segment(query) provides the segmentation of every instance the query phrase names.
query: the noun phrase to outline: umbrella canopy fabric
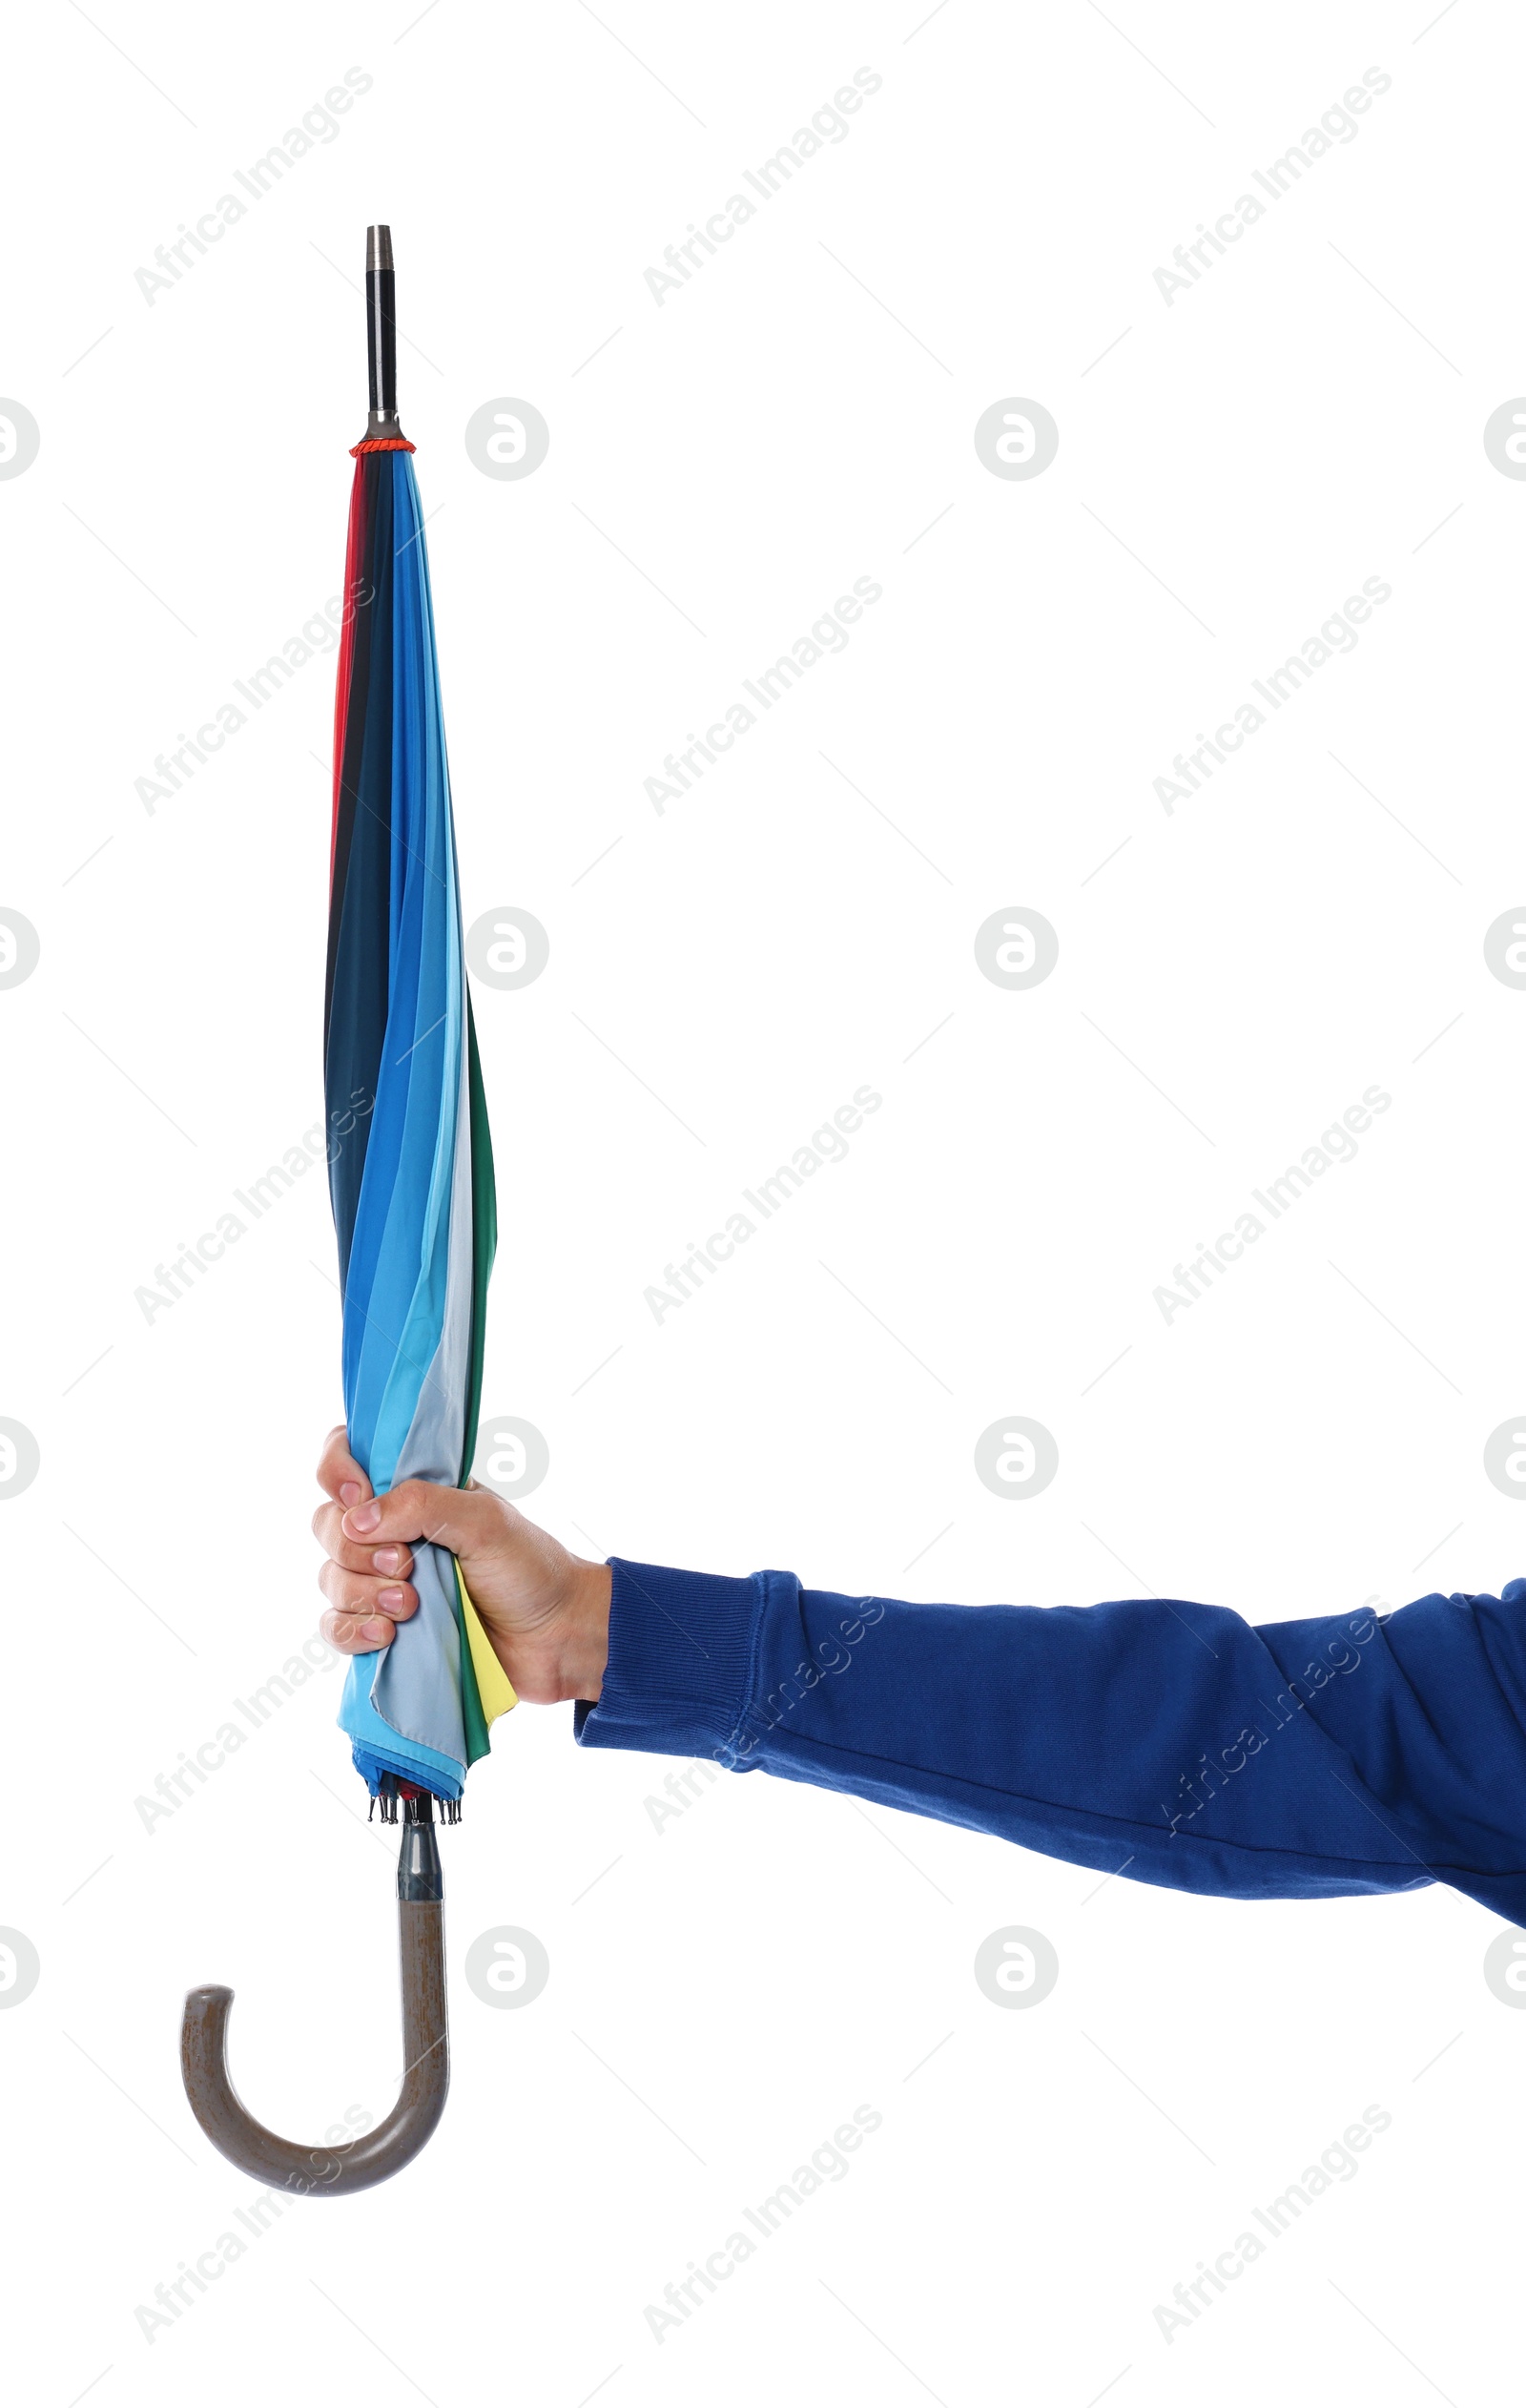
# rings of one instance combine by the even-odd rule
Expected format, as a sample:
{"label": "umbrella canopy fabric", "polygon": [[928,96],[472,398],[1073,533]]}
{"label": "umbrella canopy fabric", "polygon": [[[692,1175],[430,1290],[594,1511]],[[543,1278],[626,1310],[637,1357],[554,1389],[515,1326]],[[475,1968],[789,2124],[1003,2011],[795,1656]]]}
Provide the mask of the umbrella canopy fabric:
{"label": "umbrella canopy fabric", "polygon": [[[413,1477],[454,1486],[469,1476],[480,1405],[485,1299],[497,1232],[492,1149],[465,975],[453,821],[423,525],[410,445],[398,438],[356,446],[346,568],[346,620],[338,671],[325,1049],[333,1204],[343,1301],[343,1393],[351,1450],[380,1494]],[[385,1650],[351,1660],[340,1718],[373,1797],[410,1784],[450,1803],[460,1799],[467,1767],[487,1751],[490,1723],[516,1702],[451,1555],[423,1542],[414,1549],[419,1608]]]}

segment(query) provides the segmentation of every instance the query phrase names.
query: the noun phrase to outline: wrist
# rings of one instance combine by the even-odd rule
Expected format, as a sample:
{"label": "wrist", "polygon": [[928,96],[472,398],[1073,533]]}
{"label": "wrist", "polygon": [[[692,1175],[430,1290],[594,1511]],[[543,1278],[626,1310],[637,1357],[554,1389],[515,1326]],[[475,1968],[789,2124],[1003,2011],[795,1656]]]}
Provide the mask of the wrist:
{"label": "wrist", "polygon": [[561,1618],[561,1642],[558,1660],[558,1693],[560,1700],[598,1700],[608,1659],[612,1574],[608,1566],[573,1558],[567,1592]]}

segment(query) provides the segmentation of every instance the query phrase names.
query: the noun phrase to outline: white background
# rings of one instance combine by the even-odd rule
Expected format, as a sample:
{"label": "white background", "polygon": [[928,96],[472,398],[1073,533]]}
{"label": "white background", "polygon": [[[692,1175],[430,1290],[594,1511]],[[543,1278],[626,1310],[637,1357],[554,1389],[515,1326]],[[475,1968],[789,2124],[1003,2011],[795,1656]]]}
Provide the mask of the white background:
{"label": "white background", "polygon": [[[4,1506],[10,1668],[1,1917],[41,1952],[36,1992],[1,2020],[12,2370],[28,2403],[307,2399],[939,2402],[1496,2398],[1520,2359],[1516,2188],[1526,2027],[1483,1984],[1492,1920],[1452,1893],[1255,1909],[1144,1888],[764,1777],[721,1782],[658,1834],[645,1807],[670,1765],[572,1748],[567,1709],[510,1716],[446,1846],[456,2073],[445,2125],[411,2171],[356,2201],[298,2206],[152,2340],[134,2312],[229,2229],[253,2190],[204,2144],[181,2098],[175,2041],[188,1984],[233,1982],[235,2073],[254,2110],[302,2138],[397,2083],[392,1845],[361,1823],[328,1671],[150,1834],[134,1804],[314,1630],[313,1461],[340,1402],[332,1230],[318,1172],[150,1326],[133,1292],[318,1118],[333,663],[316,661],[152,817],[134,783],[339,590],[351,444],[363,429],[362,229],[389,218],[399,257],[402,407],[427,510],[467,916],[519,905],[550,931],[549,968],[521,993],[477,992],[503,1214],[485,1402],[545,1431],[552,1470],[528,1508],[581,1549],[928,1599],[1081,1602],[1161,1590],[1270,1618],[1498,1586],[1525,1567],[1518,1508],[1483,1477],[1484,1440],[1519,1407],[1520,995],[1485,968],[1483,931],[1524,892],[1518,701],[1526,493],[1485,458],[1484,420],[1526,385],[1518,230],[1522,25],[1505,6],[1117,6],[690,7],[280,7],[258,15],[97,0],[13,24],[5,109],[8,343],[0,384],[42,427],[35,466],[5,485],[6,905],[39,929],[41,966],[3,995],[11,1273],[1,1411],[37,1435],[41,1474]],[[703,1294],[657,1326],[642,1291],[865,1081],[884,1109]],[[662,818],[642,782],[862,575],[885,589],[852,638]],[[863,2101],[884,2117],[852,2169],[661,2345],[643,2313]],[[1169,2346],[1151,2313],[1372,2102],[1393,2121],[1346,2183]],[[1151,1292],[1373,1083],[1392,1109],[1212,1293],[1166,1325]],[[1171,818],[1151,781],[1373,575],[1393,594],[1341,656]],[[662,308],[642,277],[864,65],[883,90]],[[1392,90],[1170,308],[1152,276],[1373,65]],[[134,278],[353,65],[374,88],[152,307]],[[1002,2013],[974,1984],[976,1946],[1009,1922],[1050,1936],[1062,1980],[1036,2011]],[[468,1941],[501,1923],[538,1934],[553,1972],[532,2006],[496,2013],[461,1978]],[[1041,400],[1062,436],[1041,478],[1003,483],[976,459],[975,420],[1004,395]],[[472,411],[508,394],[545,413],[550,456],[523,483],[479,474],[462,440]],[[976,1482],[975,1438],[1012,1413],[1055,1432],[1060,1476],[1027,1504]],[[981,978],[973,931],[1012,904],[1054,922],[1060,966],[1025,994]]]}

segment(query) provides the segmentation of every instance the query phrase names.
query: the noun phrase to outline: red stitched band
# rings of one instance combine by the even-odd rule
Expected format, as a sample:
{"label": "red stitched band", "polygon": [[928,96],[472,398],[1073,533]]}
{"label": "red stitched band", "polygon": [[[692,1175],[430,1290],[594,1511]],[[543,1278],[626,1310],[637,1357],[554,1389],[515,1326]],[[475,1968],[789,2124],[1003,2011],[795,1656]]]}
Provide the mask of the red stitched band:
{"label": "red stitched band", "polygon": [[376,439],[363,441],[351,448],[350,457],[357,457],[366,454],[384,451],[396,451],[416,452],[417,446],[403,439]]}

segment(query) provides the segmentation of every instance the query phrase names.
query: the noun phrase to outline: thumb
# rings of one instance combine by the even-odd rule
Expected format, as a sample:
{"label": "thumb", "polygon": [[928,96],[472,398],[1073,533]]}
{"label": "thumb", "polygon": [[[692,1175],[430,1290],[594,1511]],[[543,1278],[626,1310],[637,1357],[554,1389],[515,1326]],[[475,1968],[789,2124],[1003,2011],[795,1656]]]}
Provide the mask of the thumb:
{"label": "thumb", "polygon": [[345,1536],[375,1546],[390,1542],[415,1543],[421,1540],[439,1545],[459,1557],[467,1557],[486,1542],[491,1526],[502,1520],[502,1502],[490,1491],[453,1488],[410,1479],[382,1495],[350,1507],[341,1523]]}

